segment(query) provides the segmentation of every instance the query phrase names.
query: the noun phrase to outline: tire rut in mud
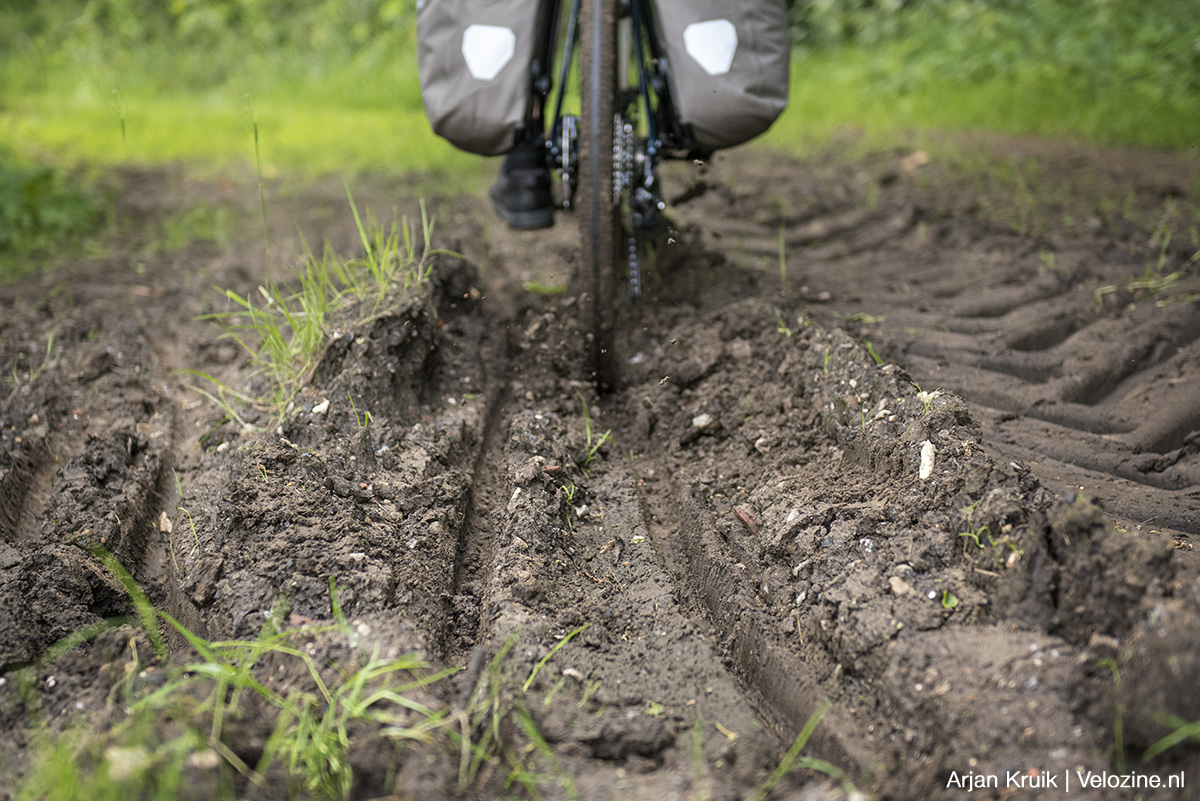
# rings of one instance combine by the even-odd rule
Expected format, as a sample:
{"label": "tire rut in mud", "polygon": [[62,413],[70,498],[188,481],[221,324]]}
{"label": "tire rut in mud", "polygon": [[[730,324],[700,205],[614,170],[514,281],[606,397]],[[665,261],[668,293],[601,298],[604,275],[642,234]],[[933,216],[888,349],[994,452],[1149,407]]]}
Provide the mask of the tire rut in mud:
{"label": "tire rut in mud", "polygon": [[[1096,216],[1070,230],[1023,218],[1012,226],[1046,231],[1039,234],[1019,233],[981,217],[979,197],[944,186],[897,157],[852,170],[822,163],[801,167],[795,181],[770,183],[768,176],[779,167],[734,154],[706,179],[720,188],[680,212],[736,263],[769,273],[784,241],[806,313],[831,325],[846,319],[887,358],[903,364],[921,386],[945,388],[963,397],[985,428],[985,440],[1003,458],[1036,468],[1041,479],[1062,492],[1084,488],[1124,523],[1174,531],[1181,543],[1200,535],[1200,412],[1195,375],[1200,351],[1200,313],[1197,309],[1192,251],[1164,240],[1162,231],[1138,230],[1120,216]],[[1151,274],[1155,264],[1162,275],[1178,269],[1174,303],[1136,288],[1135,279]],[[734,220],[716,210],[730,202],[745,212]],[[766,195],[744,191],[760,180],[774,188]],[[1098,173],[1122,169],[1117,166],[1092,167]],[[931,187],[947,195],[935,198],[926,193]]]}
{"label": "tire rut in mud", "polygon": [[[1146,602],[1174,594],[1170,541],[1158,536],[1136,543],[1105,529],[1099,512],[1054,503],[1029,472],[993,462],[963,401],[945,394],[924,403],[896,368],[880,368],[845,334],[808,329],[786,337],[774,330],[773,308],[759,301],[746,301],[656,332],[653,340],[687,351],[712,337],[727,344],[710,376],[687,387],[651,381],[636,388],[647,409],[633,439],[649,429],[656,446],[674,455],[656,486],[685,556],[684,582],[712,613],[743,676],[778,694],[774,681],[806,686],[794,677],[798,665],[818,676],[820,693],[836,699],[845,721],[831,720],[836,734],[882,761],[881,788],[888,797],[946,797],[947,766],[968,763],[984,773],[1014,767],[1032,751],[1057,771],[1073,765],[1104,766],[1094,755],[1105,737],[1103,726],[1077,711],[1082,700],[1105,693],[1090,666],[1105,653],[1091,635],[1123,637],[1136,626]],[[739,642],[767,641],[792,669],[772,673],[772,648],[739,649]],[[921,452],[928,441],[937,457],[929,479],[919,478]],[[675,359],[648,357],[645,363],[664,372]],[[979,547],[962,537],[965,530],[983,536]]]}
{"label": "tire rut in mud", "polygon": [[[89,624],[119,614],[125,608],[124,591],[80,546],[102,546],[139,574],[161,574],[166,553],[159,523],[170,490],[176,432],[176,412],[154,380],[156,370],[145,333],[134,323],[110,324],[111,309],[90,309],[78,316],[44,309],[24,319],[14,314],[12,330],[31,335],[24,376],[18,372],[3,406],[0,461],[0,547],[4,551],[0,629],[0,667],[29,662],[54,642]],[[6,363],[19,362],[10,351]]]}

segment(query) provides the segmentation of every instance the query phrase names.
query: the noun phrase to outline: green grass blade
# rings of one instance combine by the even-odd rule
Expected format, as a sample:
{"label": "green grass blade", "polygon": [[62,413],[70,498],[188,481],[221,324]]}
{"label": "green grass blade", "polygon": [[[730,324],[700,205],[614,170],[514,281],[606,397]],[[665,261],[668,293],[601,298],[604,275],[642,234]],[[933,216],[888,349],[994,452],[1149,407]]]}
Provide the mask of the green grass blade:
{"label": "green grass blade", "polygon": [[117,580],[127,592],[140,619],[145,632],[159,658],[164,661],[170,653],[158,625],[157,613],[142,590],[125,567],[105,547],[98,545],[89,545],[85,549],[104,566]]}
{"label": "green grass blade", "polygon": [[559,640],[556,644],[539,662],[534,668],[523,685],[522,690],[527,692],[542,667],[562,648],[574,637],[590,627],[591,623],[586,623],[572,631]]}

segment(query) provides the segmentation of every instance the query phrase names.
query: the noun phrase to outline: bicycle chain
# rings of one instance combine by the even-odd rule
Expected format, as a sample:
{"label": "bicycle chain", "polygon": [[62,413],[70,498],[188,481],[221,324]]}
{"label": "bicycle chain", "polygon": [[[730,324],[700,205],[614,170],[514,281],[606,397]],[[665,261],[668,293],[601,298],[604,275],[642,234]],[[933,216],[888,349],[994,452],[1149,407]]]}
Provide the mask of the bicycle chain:
{"label": "bicycle chain", "polygon": [[642,287],[640,269],[640,258],[639,237],[633,205],[633,192],[636,161],[634,127],[631,121],[621,115],[616,115],[614,119],[613,174],[613,207],[621,209],[626,240],[626,257],[630,296],[640,298]]}

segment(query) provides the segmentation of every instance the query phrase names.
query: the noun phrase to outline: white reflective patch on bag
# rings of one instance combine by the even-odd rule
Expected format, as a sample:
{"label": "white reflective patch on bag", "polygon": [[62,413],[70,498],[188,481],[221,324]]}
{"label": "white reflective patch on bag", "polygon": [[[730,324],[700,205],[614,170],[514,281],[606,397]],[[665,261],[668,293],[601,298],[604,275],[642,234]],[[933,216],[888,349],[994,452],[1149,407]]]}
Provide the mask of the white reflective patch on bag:
{"label": "white reflective patch on bag", "polygon": [[516,50],[516,35],[512,29],[500,26],[472,24],[463,32],[462,53],[472,77],[485,81],[492,81],[512,59]]}
{"label": "white reflective patch on bag", "polygon": [[724,75],[730,71],[738,43],[737,31],[733,23],[725,19],[717,19],[689,24],[682,33],[687,54],[711,76]]}

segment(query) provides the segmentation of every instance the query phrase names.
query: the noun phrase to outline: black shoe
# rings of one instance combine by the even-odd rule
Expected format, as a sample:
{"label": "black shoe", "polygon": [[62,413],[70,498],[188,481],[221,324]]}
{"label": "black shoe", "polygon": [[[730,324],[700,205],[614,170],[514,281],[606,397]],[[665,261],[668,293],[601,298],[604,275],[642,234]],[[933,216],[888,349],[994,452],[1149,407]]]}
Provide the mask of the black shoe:
{"label": "black shoe", "polygon": [[552,226],[554,206],[551,188],[552,184],[550,170],[546,165],[543,147],[539,145],[521,147],[513,151],[506,157],[496,181],[490,189],[489,194],[496,212],[512,229],[538,229]]}

